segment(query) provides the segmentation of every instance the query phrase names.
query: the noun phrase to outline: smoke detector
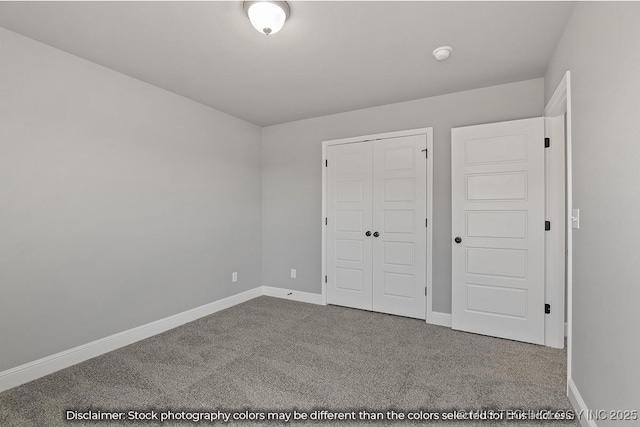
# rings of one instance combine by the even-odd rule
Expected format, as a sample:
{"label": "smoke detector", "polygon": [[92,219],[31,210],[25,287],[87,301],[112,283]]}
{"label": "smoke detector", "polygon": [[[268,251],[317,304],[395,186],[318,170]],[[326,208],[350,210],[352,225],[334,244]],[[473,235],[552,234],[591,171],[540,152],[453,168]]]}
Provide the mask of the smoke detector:
{"label": "smoke detector", "polygon": [[443,46],[436,48],[433,52],[433,54],[436,59],[436,60],[441,61],[447,59],[450,55],[452,51],[452,47],[448,46]]}

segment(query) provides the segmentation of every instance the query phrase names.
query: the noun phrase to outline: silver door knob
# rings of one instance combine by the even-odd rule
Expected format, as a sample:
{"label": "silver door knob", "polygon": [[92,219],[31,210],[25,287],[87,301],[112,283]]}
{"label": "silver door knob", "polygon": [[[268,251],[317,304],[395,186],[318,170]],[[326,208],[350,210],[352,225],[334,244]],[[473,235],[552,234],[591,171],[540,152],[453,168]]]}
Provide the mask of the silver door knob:
{"label": "silver door knob", "polygon": [[378,236],[379,238],[379,231],[378,233],[377,231],[373,233],[373,236],[377,238]]}
{"label": "silver door knob", "polygon": [[455,237],[454,241],[456,242],[454,243],[460,244],[462,242],[462,238],[460,237]]}

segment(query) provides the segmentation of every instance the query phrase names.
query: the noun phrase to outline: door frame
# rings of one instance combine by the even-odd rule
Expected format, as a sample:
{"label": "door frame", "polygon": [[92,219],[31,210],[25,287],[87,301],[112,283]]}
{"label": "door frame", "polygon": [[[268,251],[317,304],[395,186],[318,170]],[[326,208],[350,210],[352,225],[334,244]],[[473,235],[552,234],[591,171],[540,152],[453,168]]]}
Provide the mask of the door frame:
{"label": "door frame", "polygon": [[321,216],[322,238],[321,260],[322,266],[321,286],[322,292],[322,305],[327,305],[327,292],[325,278],[327,274],[326,251],[326,231],[325,219],[327,215],[327,181],[328,177],[326,163],[328,156],[328,150],[329,146],[372,141],[408,136],[425,135],[427,139],[427,178],[426,213],[428,221],[426,229],[426,245],[427,249],[426,272],[426,281],[425,286],[427,290],[426,301],[426,322],[431,324],[433,307],[432,300],[432,273],[433,247],[432,243],[433,235],[433,141],[433,127],[413,129],[374,134],[322,141],[322,212]]}
{"label": "door frame", "polygon": [[[567,379],[571,380],[572,336],[572,165],[572,133],[571,84],[570,71],[567,71],[553,93],[544,110],[545,126],[545,136],[551,138],[551,149],[550,156],[562,156],[564,160],[550,163],[546,173],[550,191],[548,202],[549,221],[564,225],[566,232],[561,236],[551,237],[552,242],[547,253],[548,278],[553,278],[545,283],[547,294],[547,302],[552,304],[552,313],[549,320],[549,325],[545,329],[545,345],[558,348],[564,348],[565,324],[565,286],[567,296],[566,300],[567,324],[566,328],[567,346]],[[564,132],[560,132],[554,122],[564,120]],[[564,197],[558,194],[559,187],[564,187]],[[565,263],[557,263],[558,259],[565,259]],[[564,286],[557,285],[564,282]]]}

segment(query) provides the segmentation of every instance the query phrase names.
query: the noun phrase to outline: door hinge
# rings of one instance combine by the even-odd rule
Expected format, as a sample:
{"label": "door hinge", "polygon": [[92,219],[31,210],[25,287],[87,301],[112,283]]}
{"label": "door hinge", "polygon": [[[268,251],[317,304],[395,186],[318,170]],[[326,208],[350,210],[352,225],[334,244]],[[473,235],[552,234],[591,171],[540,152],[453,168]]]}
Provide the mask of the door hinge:
{"label": "door hinge", "polygon": [[550,304],[545,304],[545,314],[551,314],[551,308]]}
{"label": "door hinge", "polygon": [[325,167],[328,167],[328,160],[325,160]]}
{"label": "door hinge", "polygon": [[425,227],[428,227],[428,219],[425,219]]}
{"label": "door hinge", "polygon": [[544,138],[545,148],[549,148],[550,146],[550,138]]}
{"label": "door hinge", "polygon": [[328,281],[327,276],[326,274],[325,276],[324,280],[325,278],[325,283],[327,283],[327,279]]}
{"label": "door hinge", "polygon": [[427,296],[427,289],[425,286],[424,290],[425,292],[425,296]]}
{"label": "door hinge", "polygon": [[325,225],[328,225],[328,219],[329,218],[325,217]]}
{"label": "door hinge", "polygon": [[422,152],[425,152],[425,157],[428,158],[428,149],[423,149]]}
{"label": "door hinge", "polygon": [[545,231],[550,231],[551,229],[551,222],[549,221],[545,221]]}

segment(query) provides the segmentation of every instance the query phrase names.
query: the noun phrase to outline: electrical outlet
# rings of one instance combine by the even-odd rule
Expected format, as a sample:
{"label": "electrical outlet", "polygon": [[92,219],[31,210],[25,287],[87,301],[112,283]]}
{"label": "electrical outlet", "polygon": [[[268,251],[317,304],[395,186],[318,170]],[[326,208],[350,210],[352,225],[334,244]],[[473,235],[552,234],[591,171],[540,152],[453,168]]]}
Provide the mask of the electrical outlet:
{"label": "electrical outlet", "polygon": [[291,278],[295,279],[297,276],[297,274],[296,269],[291,269]]}
{"label": "electrical outlet", "polygon": [[232,275],[232,282],[237,282],[238,280],[238,274],[237,272],[233,272]]}

